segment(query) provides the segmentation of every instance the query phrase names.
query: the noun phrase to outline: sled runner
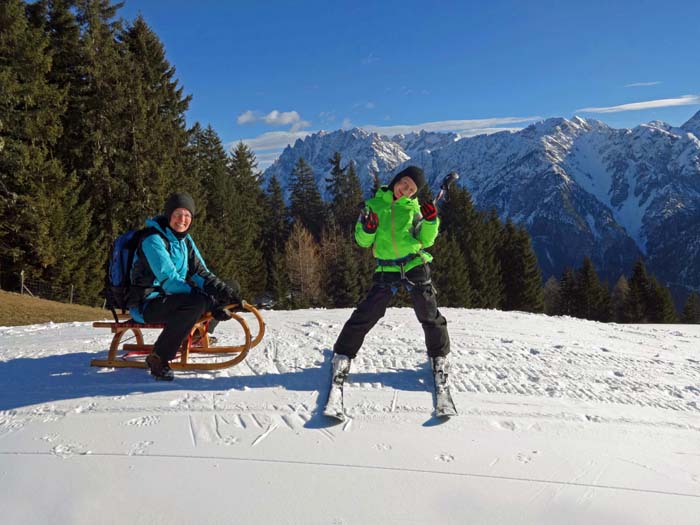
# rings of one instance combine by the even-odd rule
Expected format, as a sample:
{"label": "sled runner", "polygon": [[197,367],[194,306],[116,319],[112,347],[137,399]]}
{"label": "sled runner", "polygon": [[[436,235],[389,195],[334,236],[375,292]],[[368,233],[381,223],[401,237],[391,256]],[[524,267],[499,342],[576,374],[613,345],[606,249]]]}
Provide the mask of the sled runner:
{"label": "sled runner", "polygon": [[[174,370],[215,370],[231,367],[243,361],[251,349],[260,343],[265,333],[265,324],[258,310],[244,301],[242,305],[232,304],[225,307],[226,312],[241,325],[244,336],[243,344],[236,346],[226,346],[212,345],[207,331],[209,323],[213,318],[211,313],[207,312],[193,327],[189,335],[184,341],[175,359],[170,362],[170,367]],[[144,358],[153,350],[153,345],[144,343],[142,329],[163,329],[165,324],[146,324],[137,322],[126,316],[125,320],[117,322],[93,322],[93,328],[110,328],[113,334],[107,359],[93,359],[90,366],[113,367],[147,368]],[[239,315],[242,311],[250,312],[256,318],[258,325],[257,335],[253,337],[245,318]],[[130,331],[134,334],[129,340],[135,338],[135,343],[122,342],[122,338]],[[214,360],[206,359],[219,356],[230,357],[224,360]],[[205,359],[190,360],[194,353]]]}

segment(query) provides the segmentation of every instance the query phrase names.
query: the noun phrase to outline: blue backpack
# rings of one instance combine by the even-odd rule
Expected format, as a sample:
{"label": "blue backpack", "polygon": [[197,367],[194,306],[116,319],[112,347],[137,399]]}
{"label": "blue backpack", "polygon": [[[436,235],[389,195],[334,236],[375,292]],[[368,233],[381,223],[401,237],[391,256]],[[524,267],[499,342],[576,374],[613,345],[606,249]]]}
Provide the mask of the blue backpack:
{"label": "blue backpack", "polygon": [[135,254],[139,247],[142,240],[153,234],[159,234],[167,241],[157,229],[150,227],[137,230],[130,230],[117,237],[112,245],[109,258],[104,292],[107,307],[112,311],[116,322],[120,322],[116,310],[120,309],[125,314],[128,309],[128,300],[130,285],[130,276]]}

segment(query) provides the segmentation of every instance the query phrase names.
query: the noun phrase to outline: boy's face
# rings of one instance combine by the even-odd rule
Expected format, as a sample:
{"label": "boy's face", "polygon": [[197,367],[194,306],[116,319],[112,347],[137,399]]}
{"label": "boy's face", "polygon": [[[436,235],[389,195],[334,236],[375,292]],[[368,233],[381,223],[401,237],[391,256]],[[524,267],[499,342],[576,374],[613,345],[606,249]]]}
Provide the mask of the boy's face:
{"label": "boy's face", "polygon": [[403,176],[398,182],[394,184],[393,190],[395,199],[398,199],[404,196],[409,198],[413,196],[417,193],[418,189],[414,181],[408,176]]}

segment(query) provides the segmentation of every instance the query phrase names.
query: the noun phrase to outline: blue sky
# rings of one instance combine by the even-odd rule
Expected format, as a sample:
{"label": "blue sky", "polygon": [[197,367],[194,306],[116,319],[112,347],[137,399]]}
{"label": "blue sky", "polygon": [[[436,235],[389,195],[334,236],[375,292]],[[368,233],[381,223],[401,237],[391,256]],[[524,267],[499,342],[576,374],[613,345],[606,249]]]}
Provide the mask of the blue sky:
{"label": "blue sky", "polygon": [[187,123],[211,124],[226,144],[245,139],[257,154],[261,167],[268,165],[288,142],[312,132],[358,126],[388,134],[425,128],[436,131],[456,131],[469,135],[498,128],[517,129],[542,118],[577,115],[599,119],[614,127],[630,127],[656,119],[680,126],[700,108],[700,1],[628,1],[624,0],[447,2],[443,1],[307,1],[127,0],[118,14],[131,21],[140,13],[159,36],[186,92],[193,95]]}

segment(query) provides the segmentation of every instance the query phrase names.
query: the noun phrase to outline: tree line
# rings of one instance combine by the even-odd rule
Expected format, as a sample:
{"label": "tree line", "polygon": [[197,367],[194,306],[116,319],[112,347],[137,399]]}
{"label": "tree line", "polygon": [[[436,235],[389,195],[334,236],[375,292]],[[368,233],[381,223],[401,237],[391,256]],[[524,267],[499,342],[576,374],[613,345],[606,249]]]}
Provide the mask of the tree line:
{"label": "tree line", "polygon": [[[141,227],[145,219],[160,212],[169,192],[188,191],[198,206],[192,234],[209,267],[219,276],[237,278],[249,300],[265,299],[281,308],[354,306],[369,285],[374,267],[371,251],[357,248],[352,237],[359,205],[365,198],[353,163],[337,153],[330,160],[325,181],[329,201],[324,203],[311,167],[301,158],[293,169],[288,196],[275,178],[264,182],[252,151],[241,142],[228,152],[214,128],[197,123],[188,128],[185,117],[191,98],[180,85],[158,37],[141,16],[130,22],[117,16],[120,5],[106,0],[6,0],[0,4],[0,210],[0,285],[16,289],[19,273],[60,286],[74,284],[79,302],[100,305],[109,245],[123,231]],[[432,249],[434,280],[441,305],[554,313],[606,320],[622,320],[612,296],[607,307],[602,290],[589,295],[590,271],[566,274],[543,288],[540,270],[526,229],[475,208],[467,189],[455,187],[440,208],[441,233]],[[626,293],[625,320],[667,320],[667,304],[650,299],[661,285],[634,286],[631,278]],[[691,296],[690,318],[697,309],[698,296]],[[406,298],[398,295],[394,304],[404,304]],[[426,189],[420,199],[433,198]]]}

